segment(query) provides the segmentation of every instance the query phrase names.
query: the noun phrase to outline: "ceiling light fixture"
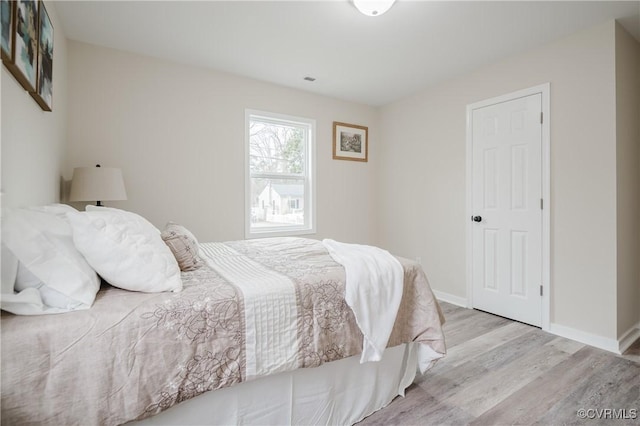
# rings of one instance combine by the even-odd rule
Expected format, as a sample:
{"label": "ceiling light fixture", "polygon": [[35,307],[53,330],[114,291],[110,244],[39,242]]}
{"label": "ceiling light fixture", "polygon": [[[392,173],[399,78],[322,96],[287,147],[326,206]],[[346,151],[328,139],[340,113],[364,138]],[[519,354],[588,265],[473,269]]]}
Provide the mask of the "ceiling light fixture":
{"label": "ceiling light fixture", "polygon": [[383,14],[391,8],[395,1],[396,0],[353,0],[353,4],[359,11],[365,15],[370,16],[379,16]]}

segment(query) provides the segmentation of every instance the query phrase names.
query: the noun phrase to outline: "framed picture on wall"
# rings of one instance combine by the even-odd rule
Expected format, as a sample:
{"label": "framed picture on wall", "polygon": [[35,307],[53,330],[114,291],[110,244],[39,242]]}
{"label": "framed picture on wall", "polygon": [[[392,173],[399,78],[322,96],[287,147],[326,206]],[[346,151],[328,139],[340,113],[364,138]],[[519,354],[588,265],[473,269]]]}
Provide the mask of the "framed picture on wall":
{"label": "framed picture on wall", "polygon": [[34,0],[16,0],[14,16],[13,47],[13,61],[7,63],[7,67],[25,90],[32,92],[36,90],[37,73],[38,25],[37,27],[38,15],[38,1]]}
{"label": "framed picture on wall", "polygon": [[1,31],[0,45],[1,57],[3,62],[11,63],[13,60],[14,21],[15,22],[14,14],[15,10],[15,1],[5,0],[0,0],[0,9]]}
{"label": "framed picture on wall", "polygon": [[48,111],[52,111],[52,90],[53,78],[52,80],[53,66],[54,30],[50,19],[45,7],[44,3],[41,2],[39,9],[38,28],[38,35],[37,74],[37,86],[35,91],[30,93],[43,110]]}
{"label": "framed picture on wall", "polygon": [[368,162],[368,128],[363,126],[356,125],[338,122],[333,122],[333,159]]}

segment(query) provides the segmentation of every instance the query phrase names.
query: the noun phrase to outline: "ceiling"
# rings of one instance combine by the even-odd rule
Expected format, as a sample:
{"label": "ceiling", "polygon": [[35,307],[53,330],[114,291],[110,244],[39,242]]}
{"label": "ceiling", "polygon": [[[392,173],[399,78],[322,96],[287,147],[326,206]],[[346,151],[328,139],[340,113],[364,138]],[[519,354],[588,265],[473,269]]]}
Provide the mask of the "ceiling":
{"label": "ceiling", "polygon": [[[360,14],[348,0],[308,1],[55,1],[55,7],[66,36],[70,39],[232,73],[289,87],[374,106],[387,104],[445,80],[608,20],[617,19],[636,39],[640,40],[640,1],[533,1],[490,2],[480,1],[421,1],[399,0],[384,16],[368,17]],[[303,79],[307,76],[317,78],[313,83]]]}

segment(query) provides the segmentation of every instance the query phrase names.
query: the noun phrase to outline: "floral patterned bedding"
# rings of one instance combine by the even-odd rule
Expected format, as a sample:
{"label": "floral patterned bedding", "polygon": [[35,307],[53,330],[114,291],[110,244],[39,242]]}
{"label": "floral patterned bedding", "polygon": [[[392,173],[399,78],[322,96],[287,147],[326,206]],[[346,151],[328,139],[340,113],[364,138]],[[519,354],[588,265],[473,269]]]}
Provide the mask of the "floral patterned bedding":
{"label": "floral patterned bedding", "polygon": [[[2,314],[2,387],[1,404],[3,424],[119,424],[150,416],[199,394],[278,372],[318,366],[324,363],[358,354],[362,351],[362,335],[344,298],[344,268],[332,260],[320,241],[298,238],[274,238],[268,239],[200,244],[205,265],[197,270],[183,273],[184,290],[180,293],[137,293],[104,286],[91,309],[56,315],[30,317]],[[441,313],[422,270],[416,263],[399,258],[404,270],[404,289],[402,301],[388,347],[408,342],[422,343],[434,359],[445,353]]]}

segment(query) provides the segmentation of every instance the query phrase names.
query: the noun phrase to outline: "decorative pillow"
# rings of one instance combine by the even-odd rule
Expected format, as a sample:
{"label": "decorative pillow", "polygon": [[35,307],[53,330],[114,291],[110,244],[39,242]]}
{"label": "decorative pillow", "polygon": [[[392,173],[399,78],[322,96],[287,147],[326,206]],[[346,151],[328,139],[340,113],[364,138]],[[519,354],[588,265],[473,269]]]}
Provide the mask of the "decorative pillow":
{"label": "decorative pillow", "polygon": [[179,266],[170,250],[161,239],[159,230],[144,218],[134,213],[112,208],[87,206],[87,212],[69,212],[67,216],[73,229],[73,239],[77,248],[99,275],[112,285],[126,290],[146,292],[182,291],[182,284]]}
{"label": "decorative pillow", "polygon": [[98,276],[74,245],[71,226],[63,218],[62,212],[78,212],[70,206],[53,205],[27,209],[8,209],[3,212],[2,233],[3,243],[7,250],[3,255],[3,260],[8,260],[15,274],[14,284],[11,290],[10,278],[3,276],[2,291],[2,309],[18,314],[32,315],[63,312],[90,308],[100,287],[100,281]]}
{"label": "decorative pillow", "polygon": [[199,246],[196,237],[187,229],[183,226],[169,221],[161,235],[162,239],[170,249],[177,261],[179,266],[182,271],[191,271],[197,269],[203,265],[199,255]]}

